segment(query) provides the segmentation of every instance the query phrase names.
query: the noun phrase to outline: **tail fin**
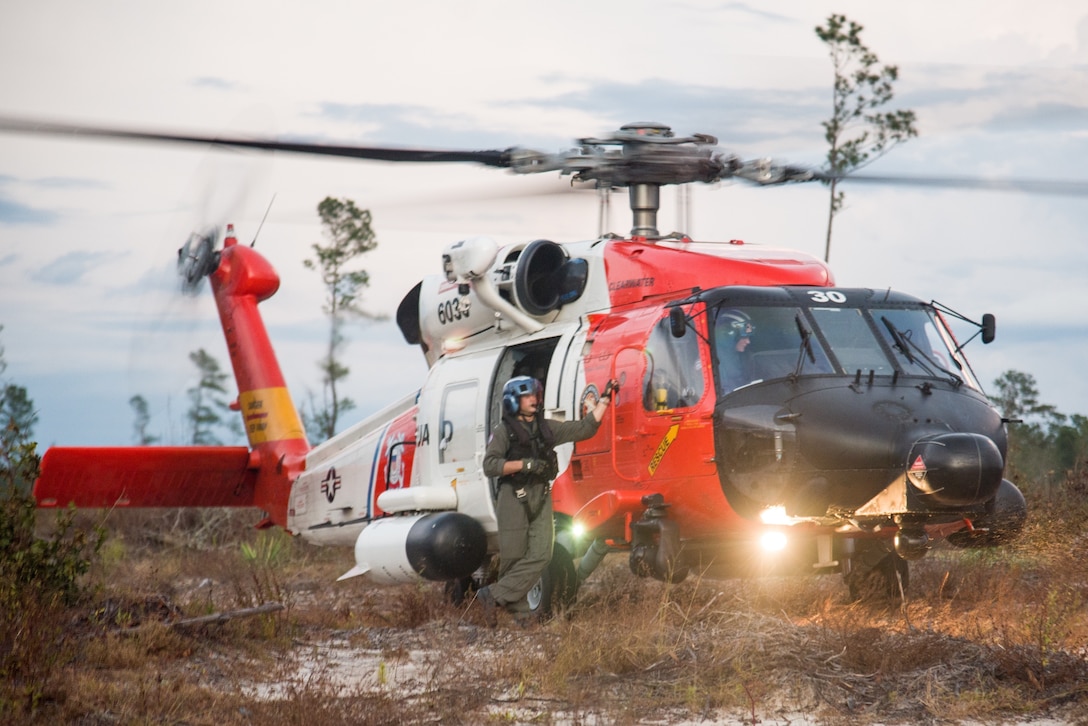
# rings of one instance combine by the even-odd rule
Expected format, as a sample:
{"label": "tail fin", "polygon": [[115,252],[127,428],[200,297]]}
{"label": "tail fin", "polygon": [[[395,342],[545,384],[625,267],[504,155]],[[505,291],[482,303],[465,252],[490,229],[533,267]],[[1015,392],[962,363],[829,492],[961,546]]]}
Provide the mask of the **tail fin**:
{"label": "tail fin", "polygon": [[310,448],[298,413],[289,393],[257,305],[274,294],[279,288],[280,280],[272,265],[253,248],[238,245],[232,226],[228,226],[218,266],[210,278],[239,392],[237,405],[242,416],[247,437],[254,454],[250,465],[258,468],[254,503],[266,511],[273,523],[285,527],[291,483],[304,467],[305,456]]}
{"label": "tail fin", "polygon": [[67,506],[69,502],[88,507],[115,506],[256,506],[267,512],[267,523],[286,527],[291,484],[304,467],[309,446],[299,416],[289,394],[257,306],[279,289],[279,278],[271,264],[252,248],[239,246],[230,225],[223,247],[208,270],[239,392],[236,406],[242,415],[250,447],[200,447],[54,448],[47,450],[34,492],[40,506]]}

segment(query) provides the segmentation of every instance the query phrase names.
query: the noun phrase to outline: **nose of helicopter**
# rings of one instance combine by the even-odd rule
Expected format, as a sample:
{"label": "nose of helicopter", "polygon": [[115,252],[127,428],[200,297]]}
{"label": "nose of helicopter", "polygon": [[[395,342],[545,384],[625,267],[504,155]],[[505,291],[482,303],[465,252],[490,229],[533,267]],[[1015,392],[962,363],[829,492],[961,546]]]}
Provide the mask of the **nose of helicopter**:
{"label": "nose of helicopter", "polygon": [[951,387],[944,389],[895,386],[866,388],[839,388],[814,390],[791,401],[790,408],[797,413],[796,432],[801,457],[828,479],[849,483],[832,494],[828,506],[858,506],[858,497],[873,498],[886,486],[906,478],[909,509],[927,510],[966,507],[983,503],[995,496],[1003,476],[1004,456],[999,445],[1005,441],[999,416],[982,397]]}
{"label": "nose of helicopter", "polygon": [[[784,504],[790,516],[817,516],[863,510],[874,515],[946,513],[981,507],[995,496],[1003,478],[1005,434],[999,416],[980,393],[932,386],[924,390],[910,385],[875,385],[867,388],[823,382],[783,383],[781,390],[753,389],[726,401],[718,413],[722,482],[727,498],[739,508]],[[785,406],[770,404],[777,397]]]}

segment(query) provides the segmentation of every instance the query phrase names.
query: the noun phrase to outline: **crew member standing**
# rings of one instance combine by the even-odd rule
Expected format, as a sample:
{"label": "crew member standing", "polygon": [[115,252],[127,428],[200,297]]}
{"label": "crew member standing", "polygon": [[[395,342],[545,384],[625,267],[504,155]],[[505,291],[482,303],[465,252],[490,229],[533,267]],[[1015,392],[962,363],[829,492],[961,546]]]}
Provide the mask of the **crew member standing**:
{"label": "crew member standing", "polygon": [[500,568],[496,582],[479,590],[476,596],[483,606],[488,626],[496,625],[496,606],[509,607],[523,600],[551,561],[554,538],[554,525],[550,484],[559,472],[555,447],[561,444],[588,439],[596,433],[617,384],[610,380],[590,414],[577,421],[562,422],[546,421],[541,414],[542,386],[538,380],[527,376],[511,378],[504,386],[502,400],[503,420],[493,429],[482,465],[485,475],[499,478],[497,510]]}

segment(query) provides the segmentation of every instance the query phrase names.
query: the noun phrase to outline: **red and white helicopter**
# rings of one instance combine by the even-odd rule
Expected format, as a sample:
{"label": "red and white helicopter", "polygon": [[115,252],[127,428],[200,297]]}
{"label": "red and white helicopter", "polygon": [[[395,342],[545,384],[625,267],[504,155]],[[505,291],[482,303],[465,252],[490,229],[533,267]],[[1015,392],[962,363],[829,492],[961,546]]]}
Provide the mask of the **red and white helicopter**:
{"label": "red and white helicopter", "polygon": [[554,558],[530,600],[541,613],[574,598],[578,585],[609,552],[625,552],[636,575],[676,581],[693,571],[723,577],[767,573],[842,573],[856,595],[867,579],[896,594],[907,584],[907,561],[920,558],[940,538],[965,547],[998,545],[1017,535],[1027,517],[1024,497],[1005,477],[1006,423],[986,398],[947,321],[951,315],[976,326],[986,344],[995,336],[992,315],[976,323],[942,306],[893,291],[837,287],[828,265],[805,254],[660,235],[656,221],[661,186],[736,178],[763,185],[832,178],[811,170],[740,159],[721,151],[710,136],[677,137],[662,124],[634,124],[556,155],[527,150],[447,152],[230,139],[23,122],[0,119],[0,130],[219,145],[392,161],[481,163],[523,173],[557,171],[605,189],[628,188],[633,221],[631,234],[564,243],[535,239],[502,247],[481,236],[450,243],[430,274],[405,295],[395,317],[407,343],[419,346],[430,368],[421,387],[327,442],[310,446],[257,308],[280,284],[272,264],[228,230],[221,248],[214,237],[200,237],[180,251],[180,271],[190,285],[206,277],[214,293],[235,375],[249,447],[49,448],[33,493],[41,506],[124,507],[235,506],[264,510],[260,526],[278,526],[317,544],[354,546],[356,564],[345,576],[363,575],[379,582],[448,581],[457,593],[486,580],[497,543],[494,484],[480,466],[489,431],[499,418],[502,385],[514,375],[533,375],[544,383],[546,416],[559,420],[584,417],[608,379],[622,386],[594,438],[560,447],[560,473],[553,485],[557,535]]}

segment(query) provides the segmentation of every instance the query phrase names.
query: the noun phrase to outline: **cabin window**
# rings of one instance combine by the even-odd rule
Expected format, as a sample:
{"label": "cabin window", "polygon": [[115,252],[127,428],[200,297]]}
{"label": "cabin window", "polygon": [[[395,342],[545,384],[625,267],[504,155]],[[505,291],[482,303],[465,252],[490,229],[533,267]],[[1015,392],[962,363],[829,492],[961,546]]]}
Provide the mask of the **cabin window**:
{"label": "cabin window", "polygon": [[654,328],[645,348],[646,370],[643,383],[644,391],[644,408],[649,411],[660,411],[695,406],[701,399],[705,390],[703,366],[699,350],[699,336],[690,331],[679,339],[671,335],[669,317],[664,317]]}
{"label": "cabin window", "polygon": [[443,394],[440,416],[440,428],[438,446],[440,464],[448,464],[472,462],[476,451],[476,418],[477,384],[473,381],[451,385],[446,388]]}

